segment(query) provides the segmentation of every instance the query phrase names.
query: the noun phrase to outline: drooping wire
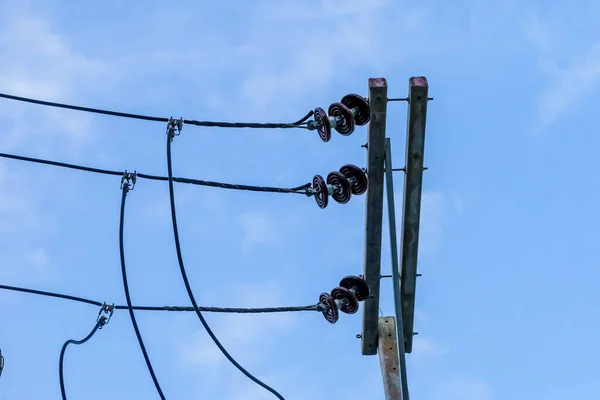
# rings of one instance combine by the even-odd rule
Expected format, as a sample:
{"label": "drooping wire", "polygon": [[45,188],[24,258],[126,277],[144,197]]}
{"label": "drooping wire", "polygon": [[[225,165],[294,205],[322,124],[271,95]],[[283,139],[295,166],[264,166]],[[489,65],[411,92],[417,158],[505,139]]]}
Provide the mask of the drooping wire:
{"label": "drooping wire", "polygon": [[120,213],[119,240],[120,257],[123,285],[128,309],[130,317],[139,345],[144,357],[147,367],[157,391],[161,399],[166,400],[153,368],[137,323],[131,300],[127,276],[124,248],[124,222],[126,199],[128,192],[130,189],[129,182],[124,182],[122,185],[122,193]]}
{"label": "drooping wire", "polygon": [[[61,103],[47,101],[0,93],[1,98],[40,105],[86,112],[133,119],[157,122],[168,122],[169,118],[151,116],[113,111]],[[254,123],[203,121],[183,119],[183,123],[191,125],[207,127],[232,128],[242,128],[285,129],[294,128],[309,129],[306,122],[313,114],[312,110],[308,114],[296,122],[290,123]]]}
{"label": "drooping wire", "polygon": [[68,295],[38,290],[18,287],[6,285],[0,285],[0,289],[5,290],[14,291],[33,294],[51,297],[64,299],[72,301],[77,302],[93,305],[100,307],[104,304],[103,303],[89,299]]}
{"label": "drooping wire", "polygon": [[[244,185],[186,178],[173,177],[174,182],[227,189],[260,192],[283,193],[293,193],[307,195],[307,190],[310,186],[310,182],[293,188],[283,188],[264,186]],[[100,174],[116,176],[122,176],[123,172],[121,171],[102,169],[48,160],[17,155],[4,153],[0,153],[0,157],[10,159],[54,166],[71,169]],[[168,177],[137,173],[137,178],[159,181],[168,181]]]}
{"label": "drooping wire", "polygon": [[[63,345],[60,353],[59,364],[59,377],[61,393],[63,400],[67,400],[64,381],[64,357],[66,349],[70,344],[81,345],[85,343],[95,334],[97,330],[102,328],[108,321],[109,319],[100,314],[94,327],[88,335],[84,339],[80,340],[75,340],[71,339],[66,341]],[[102,313],[102,308],[100,312]]]}
{"label": "drooping wire", "polygon": [[[325,307],[321,304],[315,304],[317,305],[299,306],[275,307],[254,308],[224,307],[214,307],[200,306],[197,308],[204,312],[225,313],[237,313],[244,314],[267,313],[294,312],[312,311],[321,312]],[[0,289],[33,294],[64,299],[77,302],[93,305],[100,307],[104,303],[93,300],[69,295],[5,285],[0,285]],[[146,311],[161,311],[184,312],[195,311],[194,307],[176,306],[140,306],[132,305],[133,310]],[[128,309],[128,305],[115,305],[114,310],[124,310]]]}
{"label": "drooping wire", "polygon": [[170,204],[174,239],[177,257],[182,278],[189,298],[202,325],[215,344],[227,359],[239,370],[246,376],[255,383],[270,392],[280,400],[285,400],[285,398],[275,390],[257,378],[237,362],[229,353],[220,342],[208,324],[198,306],[190,284],[187,275],[183,260],[179,236],[176,211],[174,191],[174,185],[172,165],[171,143],[175,135],[175,128],[169,123],[167,130],[167,158],[168,180]]}

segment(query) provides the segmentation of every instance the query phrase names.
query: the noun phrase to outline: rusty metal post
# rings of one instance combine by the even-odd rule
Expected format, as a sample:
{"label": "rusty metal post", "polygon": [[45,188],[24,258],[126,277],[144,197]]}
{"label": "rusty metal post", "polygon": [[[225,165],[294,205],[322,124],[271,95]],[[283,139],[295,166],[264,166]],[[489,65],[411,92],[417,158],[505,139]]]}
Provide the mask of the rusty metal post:
{"label": "rusty metal post", "polygon": [[409,100],[406,146],[406,157],[401,235],[401,293],[405,348],[406,353],[412,352],[417,265],[421,205],[424,153],[424,147],[428,94],[428,83],[426,77],[412,77],[409,81]]}
{"label": "rusty metal post", "polygon": [[361,350],[363,355],[377,355],[378,341],[378,326],[381,262],[384,168],[387,97],[387,81],[383,78],[370,78],[368,82],[369,90],[369,101],[371,109],[371,117],[368,129],[367,156],[367,171],[369,183],[366,195],[365,246],[364,265],[364,277],[370,288],[371,294],[364,304],[363,310]]}

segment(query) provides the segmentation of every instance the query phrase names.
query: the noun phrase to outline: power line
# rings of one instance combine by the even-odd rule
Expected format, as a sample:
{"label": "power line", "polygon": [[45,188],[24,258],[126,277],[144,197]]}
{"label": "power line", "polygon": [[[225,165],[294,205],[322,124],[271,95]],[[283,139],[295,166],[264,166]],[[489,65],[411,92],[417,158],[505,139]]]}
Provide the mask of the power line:
{"label": "power line", "polygon": [[[137,114],[114,111],[67,104],[47,101],[0,93],[0,98],[46,106],[106,115],[111,116],[156,122],[168,122],[170,118],[152,116]],[[297,121],[292,123],[264,123],[232,122],[203,121],[187,119],[181,120],[185,124],[206,127],[233,128],[246,128],[279,129],[299,128],[304,129],[309,129],[308,125],[306,121],[313,115],[313,111],[309,111],[304,117]]]}
{"label": "power line", "polygon": [[[252,314],[265,313],[297,312],[310,311],[322,312],[325,306],[319,303],[315,305],[301,306],[273,307],[256,308],[216,307],[199,306],[198,308],[203,312],[224,313]],[[59,298],[91,305],[102,307],[105,303],[85,298],[57,293],[19,287],[4,285],[0,285],[0,290],[5,290],[14,291],[50,297]],[[132,305],[133,310],[146,311],[159,311],[186,312],[195,311],[194,307],[176,306],[140,306]],[[123,310],[128,309],[128,305],[115,305],[113,310]]]}
{"label": "power line", "polygon": [[[70,344],[81,345],[85,343],[100,329],[108,323],[112,314],[112,309],[104,305],[100,309],[96,323],[94,327],[91,331],[84,339],[80,340],[75,340],[71,339],[66,341],[63,345],[60,353],[59,362],[59,377],[62,399],[67,400],[64,381],[64,357],[66,349]],[[102,315],[103,313],[109,316]]]}
{"label": "power line", "polygon": [[198,317],[204,328],[215,344],[228,360],[239,370],[251,380],[273,394],[280,400],[285,400],[283,396],[274,389],[264,383],[248,371],[235,360],[228,352],[220,342],[210,327],[199,309],[188,279],[183,260],[178,230],[174,191],[171,144],[175,134],[175,127],[169,123],[167,130],[167,144],[166,148],[170,205],[172,221],[173,232],[177,257],[180,268],[181,275],[189,298],[195,310]]}
{"label": "power line", "polygon": [[[310,183],[291,188],[284,188],[265,186],[246,185],[226,183],[188,178],[182,178],[174,177],[173,181],[180,183],[236,190],[262,192],[281,193],[293,193],[298,194],[309,195],[311,194],[306,190],[310,187]],[[115,176],[123,176],[124,172],[120,171],[97,168],[43,159],[5,153],[0,153],[0,158],[5,158],[28,162],[53,166],[99,174]],[[138,173],[136,171],[136,177],[139,178],[157,181],[168,181],[168,177]]]}
{"label": "power line", "polygon": [[[0,97],[30,103],[114,116],[159,122],[167,122],[167,157],[168,177],[116,171],[4,153],[0,153],[0,157],[79,170],[87,172],[121,177],[122,196],[119,239],[123,282],[127,302],[126,306],[111,306],[84,298],[3,285],[0,288],[60,298],[100,306],[101,310],[96,325],[87,337],[80,341],[70,340],[63,345],[59,362],[62,399],[66,399],[63,374],[63,361],[66,348],[69,344],[84,344],[110,319],[100,315],[103,311],[111,315],[115,309],[127,309],[149,371],[161,398],[165,398],[153,370],[135,318],[134,310],[169,311],[194,311],[205,329],[218,348],[233,365],[251,380],[281,400],[285,400],[282,395],[258,379],[239,364],[222,345],[202,315],[202,311],[216,312],[249,313],[317,311],[322,313],[328,322],[335,323],[338,318],[338,310],[351,315],[358,310],[358,303],[368,296],[369,288],[361,278],[349,276],[340,281],[340,286],[320,295],[318,304],[310,306],[257,308],[223,308],[198,306],[185,271],[178,231],[174,191],[174,182],[228,189],[278,193],[292,193],[314,196],[319,208],[326,208],[329,195],[340,204],[347,204],[352,194],[362,194],[366,190],[367,178],[365,171],[353,165],[345,165],[338,171],[331,172],[325,179],[319,175],[313,177],[313,182],[293,188],[282,188],[233,184],[185,178],[173,177],[171,143],[174,137],[180,134],[183,124],[210,127],[237,128],[301,128],[311,130],[317,129],[322,140],[328,142],[333,127],[345,137],[354,131],[354,126],[367,124],[370,113],[367,100],[357,95],[346,95],[341,102],[330,105],[329,116],[322,108],[316,108],[300,120],[290,124],[268,123],[238,123],[203,121],[165,118],[111,111],[44,101],[0,93]],[[126,274],[123,238],[126,195],[135,185],[137,178],[168,182],[173,231],[178,262],[187,293],[193,307],[165,306],[132,306]],[[315,121],[307,121],[314,113]]]}
{"label": "power line", "polygon": [[165,400],[165,397],[157,378],[148,355],[142,336],[137,323],[132,305],[127,277],[124,248],[124,221],[126,198],[129,191],[133,186],[130,186],[130,178],[126,174],[127,182],[122,183],[122,194],[120,211],[119,242],[121,268],[122,272],[123,285],[128,309],[130,317],[139,345],[144,357],[147,367],[157,391],[161,399]]}

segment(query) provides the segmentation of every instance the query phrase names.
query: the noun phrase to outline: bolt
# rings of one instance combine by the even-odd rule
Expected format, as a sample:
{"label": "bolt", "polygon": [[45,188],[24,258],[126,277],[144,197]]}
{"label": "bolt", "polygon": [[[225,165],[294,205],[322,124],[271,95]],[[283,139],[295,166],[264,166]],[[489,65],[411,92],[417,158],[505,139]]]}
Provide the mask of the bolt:
{"label": "bolt", "polygon": [[356,338],[358,339],[362,339],[362,335],[359,333],[360,334],[356,334]]}

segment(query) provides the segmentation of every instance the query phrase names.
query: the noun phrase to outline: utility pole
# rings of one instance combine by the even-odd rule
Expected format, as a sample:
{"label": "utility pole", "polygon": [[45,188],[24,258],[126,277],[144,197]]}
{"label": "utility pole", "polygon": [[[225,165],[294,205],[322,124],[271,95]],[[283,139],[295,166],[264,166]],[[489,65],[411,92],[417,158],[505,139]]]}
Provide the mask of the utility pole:
{"label": "utility pole", "polygon": [[364,265],[364,278],[370,287],[370,297],[364,302],[361,339],[363,355],[376,355],[378,346],[378,328],[379,302],[381,271],[381,257],[383,202],[384,168],[387,100],[387,81],[383,78],[370,78],[368,82],[369,90],[369,102],[371,109],[371,117],[368,127],[367,158],[367,172],[369,185],[366,194],[365,248]]}
{"label": "utility pole", "polygon": [[424,148],[428,93],[428,83],[426,77],[414,77],[409,80],[408,116],[405,159],[406,157],[404,187],[401,244],[401,289],[402,307],[405,347],[407,354],[412,352],[416,284],[417,274],[417,264],[420,222],[422,185],[424,166]]}
{"label": "utility pole", "polygon": [[[417,263],[422,186],[425,125],[428,97],[428,85],[426,77],[411,77],[409,81],[409,93],[407,98],[387,99],[387,81],[383,78],[369,78],[369,101],[371,109],[371,119],[368,130],[367,155],[367,170],[369,182],[366,199],[364,278],[370,286],[371,295],[364,303],[361,339],[362,355],[379,355],[386,400],[409,400],[405,355],[412,351]],[[392,263],[392,277],[395,316],[378,317],[380,289],[384,178],[386,186]],[[392,165],[391,138],[386,138],[387,101],[408,101],[408,117],[406,139],[406,162],[403,168],[394,169]],[[393,171],[405,171],[400,246],[402,254],[398,255],[393,180]]]}

